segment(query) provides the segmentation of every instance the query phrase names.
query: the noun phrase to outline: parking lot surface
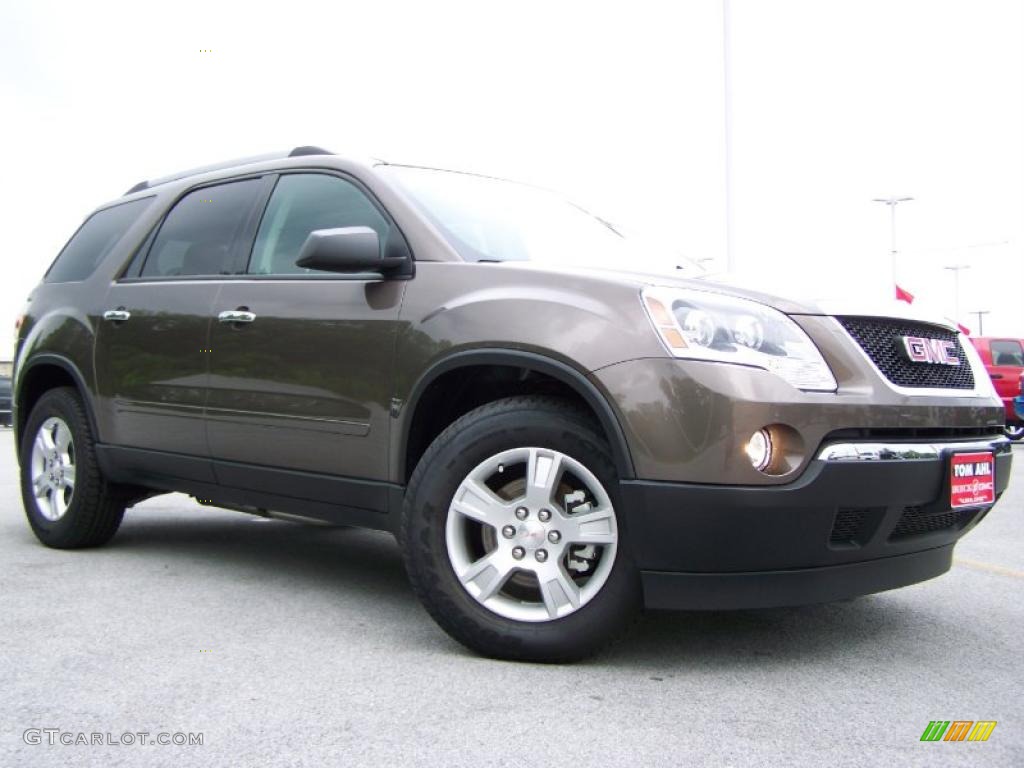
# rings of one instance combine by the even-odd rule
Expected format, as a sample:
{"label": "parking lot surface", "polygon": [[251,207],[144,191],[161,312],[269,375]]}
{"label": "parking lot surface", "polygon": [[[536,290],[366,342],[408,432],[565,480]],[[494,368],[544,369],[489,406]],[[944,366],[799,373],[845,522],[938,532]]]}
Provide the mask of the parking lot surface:
{"label": "parking lot surface", "polygon": [[[1024,765],[1024,446],[1015,446],[1014,478],[999,506],[959,547],[953,571],[925,584],[831,605],[745,612],[648,614],[624,641],[590,662],[569,666],[524,665],[478,659],[447,638],[418,605],[405,580],[396,544],[385,534],[343,529],[325,529],[200,507],[183,495],[157,497],[129,511],[111,546],[67,553],[38,545],[23,517],[11,433],[4,429],[0,444],[0,766],[214,766],[260,765],[423,766],[690,766]],[[202,745],[94,744],[24,743],[27,728],[104,734],[117,741],[125,734],[202,733]],[[985,743],[920,742],[930,720],[994,720],[999,723]]]}

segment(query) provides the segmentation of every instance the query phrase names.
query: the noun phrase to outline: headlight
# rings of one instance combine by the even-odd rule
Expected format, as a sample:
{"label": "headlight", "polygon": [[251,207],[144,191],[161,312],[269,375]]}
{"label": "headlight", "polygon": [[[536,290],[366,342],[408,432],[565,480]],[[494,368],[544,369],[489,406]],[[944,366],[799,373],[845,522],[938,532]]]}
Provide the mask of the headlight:
{"label": "headlight", "polygon": [[656,330],[670,352],[677,357],[722,362],[755,367],[770,371],[798,389],[809,391],[835,391],[837,386],[834,376],[815,345],[801,328],[783,313],[757,302],[705,292],[656,287],[642,290],[643,303]]}

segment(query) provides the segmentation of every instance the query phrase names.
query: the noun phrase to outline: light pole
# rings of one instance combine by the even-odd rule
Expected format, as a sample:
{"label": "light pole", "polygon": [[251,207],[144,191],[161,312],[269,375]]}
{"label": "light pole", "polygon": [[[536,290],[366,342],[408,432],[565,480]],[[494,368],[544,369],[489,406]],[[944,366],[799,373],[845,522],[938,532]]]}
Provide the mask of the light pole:
{"label": "light pole", "polygon": [[734,243],[734,210],[733,203],[734,181],[733,160],[732,93],[731,10],[730,0],[723,0],[722,6],[723,16],[723,108],[725,208],[725,253],[726,271],[731,273],[736,270]]}
{"label": "light pole", "polygon": [[983,316],[988,314],[991,312],[988,310],[969,311],[969,314],[973,314],[977,316],[978,320],[978,336],[984,336],[983,331]]}
{"label": "light pole", "polygon": [[897,259],[896,228],[896,208],[899,203],[915,200],[911,197],[894,197],[872,199],[875,202],[882,203],[889,206],[890,212],[891,246],[890,250],[891,264],[891,273],[893,286],[890,290],[894,290],[897,283],[896,269]]}
{"label": "light pole", "polygon": [[960,323],[959,310],[960,284],[959,279],[960,271],[970,268],[970,265],[960,264],[946,266],[943,268],[953,272],[954,278],[954,322]]}

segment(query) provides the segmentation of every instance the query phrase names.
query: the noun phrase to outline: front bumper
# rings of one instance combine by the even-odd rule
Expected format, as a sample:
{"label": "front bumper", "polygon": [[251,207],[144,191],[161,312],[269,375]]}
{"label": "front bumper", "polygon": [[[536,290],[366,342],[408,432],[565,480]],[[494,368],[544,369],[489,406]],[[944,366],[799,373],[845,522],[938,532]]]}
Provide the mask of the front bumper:
{"label": "front bumper", "polygon": [[[712,483],[729,486],[788,486],[809,470],[819,448],[841,430],[853,439],[888,439],[897,433],[909,436],[942,433],[942,439],[972,439],[981,435],[999,435],[1006,421],[1002,405],[992,394],[952,393],[911,395],[893,390],[869,369],[853,370],[860,361],[853,355],[832,366],[841,383],[837,393],[801,392],[767,371],[750,367],[679,359],[638,359],[617,364],[592,373],[591,380],[615,407],[632,462],[633,478],[674,483]],[[757,472],[745,458],[744,448],[752,433],[770,425],[780,425],[792,430],[798,439],[789,442],[795,465],[789,474],[773,476]],[[849,353],[848,344],[838,350]]]}
{"label": "front bumper", "polygon": [[1008,483],[1012,458],[1008,440],[995,438],[941,443],[827,444],[796,481],[782,486],[754,487],[627,481],[620,486],[636,562],[642,573],[646,604],[651,608],[694,609],[756,608],[828,601],[895,588],[937,576],[950,568],[953,544],[988,513],[992,505],[953,510],[950,506],[950,455],[959,452],[993,451],[995,458],[995,490],[997,499]]}

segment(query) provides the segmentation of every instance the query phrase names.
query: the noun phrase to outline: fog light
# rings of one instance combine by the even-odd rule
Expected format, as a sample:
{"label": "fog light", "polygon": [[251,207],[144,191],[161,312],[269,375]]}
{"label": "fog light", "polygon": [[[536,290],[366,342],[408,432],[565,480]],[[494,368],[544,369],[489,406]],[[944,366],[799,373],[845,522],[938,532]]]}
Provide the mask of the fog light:
{"label": "fog light", "polygon": [[745,447],[745,452],[754,468],[759,471],[763,471],[771,464],[772,458],[773,447],[770,433],[765,428],[753,433]]}

